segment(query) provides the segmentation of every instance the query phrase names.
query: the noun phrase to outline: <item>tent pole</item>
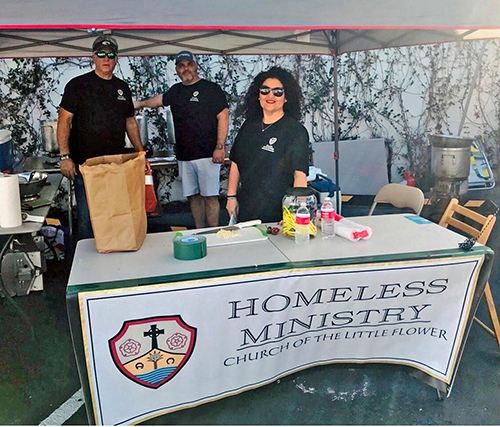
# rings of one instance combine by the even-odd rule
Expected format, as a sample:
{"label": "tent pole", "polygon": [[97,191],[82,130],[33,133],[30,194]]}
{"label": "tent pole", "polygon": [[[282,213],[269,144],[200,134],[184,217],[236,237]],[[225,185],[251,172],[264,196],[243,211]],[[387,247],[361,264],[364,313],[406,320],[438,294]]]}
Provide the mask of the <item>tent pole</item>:
{"label": "tent pole", "polygon": [[[331,53],[333,57],[334,75],[334,153],[335,175],[335,183],[340,189],[339,172],[339,121],[338,98],[338,77],[337,56],[337,52],[335,48],[331,48]],[[337,191],[335,201],[336,199],[336,210],[340,215],[340,191]]]}
{"label": "tent pole", "polygon": [[471,100],[476,84],[478,76],[481,66],[481,62],[486,48],[487,40],[484,40],[482,44],[481,50],[478,59],[474,75],[472,80],[464,109],[461,120],[459,126],[457,136],[460,136],[463,129],[464,124],[470,104]]}

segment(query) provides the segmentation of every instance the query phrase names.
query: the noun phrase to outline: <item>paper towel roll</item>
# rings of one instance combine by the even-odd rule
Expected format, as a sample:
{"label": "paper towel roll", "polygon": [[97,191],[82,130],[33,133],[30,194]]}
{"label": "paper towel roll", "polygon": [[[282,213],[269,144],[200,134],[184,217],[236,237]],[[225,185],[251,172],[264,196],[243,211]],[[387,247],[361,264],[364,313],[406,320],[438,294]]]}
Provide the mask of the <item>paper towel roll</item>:
{"label": "paper towel roll", "polygon": [[0,227],[5,228],[19,227],[22,223],[20,193],[18,177],[17,175],[5,175],[0,176]]}

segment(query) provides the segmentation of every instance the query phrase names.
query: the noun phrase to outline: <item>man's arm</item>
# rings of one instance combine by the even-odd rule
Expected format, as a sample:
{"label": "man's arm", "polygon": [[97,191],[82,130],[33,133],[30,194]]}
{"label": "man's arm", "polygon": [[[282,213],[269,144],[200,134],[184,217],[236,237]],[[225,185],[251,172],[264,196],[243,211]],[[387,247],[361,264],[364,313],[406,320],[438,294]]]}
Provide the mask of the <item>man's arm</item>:
{"label": "man's arm", "polygon": [[216,147],[213,154],[213,159],[212,159],[214,163],[223,163],[225,155],[225,142],[228,134],[229,118],[229,112],[228,108],[224,108],[217,116],[218,123],[217,126],[217,146],[223,147],[219,149]]}
{"label": "man's arm", "polygon": [[128,117],[126,120],[126,131],[129,138],[136,151],[143,151],[144,149],[140,137],[139,126],[135,117]]}
{"label": "man's arm", "polygon": [[[57,131],[57,140],[59,148],[59,152],[61,156],[69,156],[70,153],[69,148],[69,139],[72,121],[74,114],[61,107],[59,111]],[[71,180],[74,179],[76,170],[75,165],[72,159],[69,157],[60,161],[60,168],[62,174]]]}
{"label": "man's arm", "polygon": [[163,95],[161,94],[154,97],[145,100],[139,101],[135,101],[134,104],[134,109],[137,110],[143,108],[157,108],[161,106],[163,106]]}

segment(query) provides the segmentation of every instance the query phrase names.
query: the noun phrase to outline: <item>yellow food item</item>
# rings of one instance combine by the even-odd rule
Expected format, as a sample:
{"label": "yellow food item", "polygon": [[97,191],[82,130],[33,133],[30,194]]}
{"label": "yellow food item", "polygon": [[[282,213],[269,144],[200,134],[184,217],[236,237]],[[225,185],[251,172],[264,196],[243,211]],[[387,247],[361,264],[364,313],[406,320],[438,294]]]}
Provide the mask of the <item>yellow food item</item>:
{"label": "yellow food item", "polygon": [[[288,207],[283,206],[283,226],[282,231],[284,235],[295,236],[295,227],[296,223],[295,221],[295,217]],[[309,228],[310,226],[310,235],[314,237],[317,233],[317,229],[313,221],[310,221]]]}
{"label": "yellow food item", "polygon": [[222,229],[218,231],[216,235],[225,239],[233,238],[238,236],[240,235],[237,231],[231,230],[226,230]]}

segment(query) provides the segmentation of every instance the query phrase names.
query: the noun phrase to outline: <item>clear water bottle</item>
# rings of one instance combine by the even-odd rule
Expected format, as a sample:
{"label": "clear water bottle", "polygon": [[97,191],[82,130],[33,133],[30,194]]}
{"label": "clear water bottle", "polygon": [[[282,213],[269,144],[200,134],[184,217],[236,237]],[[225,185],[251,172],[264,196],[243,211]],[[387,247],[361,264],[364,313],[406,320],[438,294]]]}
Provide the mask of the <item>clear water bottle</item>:
{"label": "clear water bottle", "polygon": [[303,245],[309,243],[310,234],[310,213],[308,208],[305,202],[302,202],[296,213],[295,217],[296,221],[295,236],[295,243]]}
{"label": "clear water bottle", "polygon": [[335,230],[334,209],[330,197],[325,197],[324,201],[321,207],[321,224],[322,238],[327,239],[331,238],[335,236]]}

